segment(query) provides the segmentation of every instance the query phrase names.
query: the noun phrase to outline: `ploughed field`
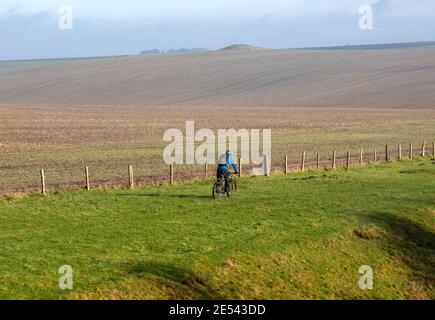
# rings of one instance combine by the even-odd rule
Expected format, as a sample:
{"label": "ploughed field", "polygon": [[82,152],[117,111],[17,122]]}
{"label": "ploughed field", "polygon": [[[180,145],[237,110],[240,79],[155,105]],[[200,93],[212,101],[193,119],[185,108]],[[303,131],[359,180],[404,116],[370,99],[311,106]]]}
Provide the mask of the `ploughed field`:
{"label": "ploughed field", "polygon": [[435,85],[435,46],[417,48],[388,49],[320,50],[234,50],[188,54],[118,57],[91,59],[79,59],[12,63],[0,62],[0,103],[109,105],[186,106],[326,107],[433,108],[435,104],[433,89]]}
{"label": "ploughed field", "polygon": [[[84,167],[89,166],[91,186],[125,186],[128,180],[127,165],[133,165],[137,184],[163,183],[168,181],[169,170],[162,157],[164,147],[163,132],[170,128],[177,128],[185,132],[185,120],[195,120],[195,129],[210,128],[216,133],[219,128],[243,128],[272,129],[272,162],[275,170],[283,170],[284,155],[288,154],[290,168],[297,169],[300,164],[302,151],[306,150],[307,166],[314,166],[317,151],[321,158],[321,166],[331,166],[332,151],[337,149],[338,164],[343,165],[346,151],[351,150],[353,163],[359,162],[360,147],[364,149],[364,162],[373,160],[373,148],[377,149],[378,159],[384,159],[385,144],[389,144],[392,159],[396,156],[398,143],[402,144],[403,154],[407,158],[409,143],[414,142],[414,154],[418,154],[425,139],[428,153],[432,153],[432,142],[435,137],[435,110],[429,109],[410,110],[404,109],[385,109],[273,108],[222,107],[218,108],[200,107],[156,107],[134,106],[113,107],[103,106],[59,106],[1,105],[0,113],[0,192],[4,194],[39,190],[39,169],[45,169],[48,189],[75,188],[84,187]],[[198,165],[182,165],[175,168],[176,181],[196,179],[204,176],[203,167]],[[244,171],[249,173],[250,166],[244,165]],[[210,166],[210,175],[215,168]]]}

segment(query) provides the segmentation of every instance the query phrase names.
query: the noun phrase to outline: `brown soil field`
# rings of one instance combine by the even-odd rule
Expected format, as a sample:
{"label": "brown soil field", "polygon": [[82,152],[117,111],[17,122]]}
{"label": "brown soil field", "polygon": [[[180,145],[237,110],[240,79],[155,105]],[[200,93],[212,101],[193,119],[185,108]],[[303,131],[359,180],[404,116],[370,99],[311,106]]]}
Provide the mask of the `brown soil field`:
{"label": "brown soil field", "polygon": [[435,108],[435,47],[367,50],[237,50],[171,55],[118,57],[108,58],[29,62],[0,64],[0,103],[112,105],[182,106],[313,107]]}
{"label": "brown soil field", "polygon": [[[37,190],[39,185],[39,169],[45,168],[49,190],[83,186],[83,166],[90,166],[92,186],[125,186],[127,182],[127,166],[134,165],[136,179],[139,184],[168,182],[168,169],[161,159],[164,146],[163,134],[166,129],[177,128],[184,132],[186,120],[195,120],[195,129],[210,128],[216,132],[218,128],[272,128],[272,140],[273,167],[282,170],[284,154],[289,154],[291,169],[298,169],[302,150],[307,151],[307,168],[314,165],[317,151],[321,156],[321,167],[330,167],[332,150],[338,150],[339,165],[343,165],[346,151],[352,150],[352,163],[358,162],[360,148],[364,148],[364,162],[372,161],[373,148],[377,148],[379,160],[384,158],[385,144],[390,144],[391,158],[395,158],[397,145],[401,143],[406,157],[409,142],[414,142],[414,153],[418,155],[423,139],[427,141],[428,152],[432,152],[432,141],[435,137],[435,110],[430,109],[410,110],[406,109],[292,108],[226,107],[212,108],[208,107],[84,106],[0,105],[0,193],[26,192]],[[203,176],[203,166],[177,166],[176,171],[176,181],[191,180]],[[251,167],[245,165],[243,169],[247,170]]]}
{"label": "brown soil field", "polygon": [[[334,143],[339,141],[338,135],[343,135],[347,140],[351,134],[361,136],[359,142],[364,143],[364,131],[368,136],[372,130],[378,137],[378,143],[393,143],[397,140],[431,138],[435,132],[435,109],[423,109],[419,110],[401,109],[395,110],[391,109],[309,108],[298,108],[220,107],[216,108],[204,107],[172,107],[122,106],[118,107],[102,106],[83,106],[59,105],[55,106],[29,105],[0,105],[0,149],[3,154],[30,151],[46,151],[64,149],[144,147],[160,150],[163,144],[163,132],[170,128],[178,128],[185,132],[185,121],[195,120],[195,129],[209,128],[215,131],[220,128],[272,128],[274,142],[290,143],[298,141],[303,145],[306,140],[309,145],[313,144],[311,136],[325,137],[326,142]],[[367,140],[371,142],[376,137],[371,137]],[[333,134],[337,137],[327,138]]]}

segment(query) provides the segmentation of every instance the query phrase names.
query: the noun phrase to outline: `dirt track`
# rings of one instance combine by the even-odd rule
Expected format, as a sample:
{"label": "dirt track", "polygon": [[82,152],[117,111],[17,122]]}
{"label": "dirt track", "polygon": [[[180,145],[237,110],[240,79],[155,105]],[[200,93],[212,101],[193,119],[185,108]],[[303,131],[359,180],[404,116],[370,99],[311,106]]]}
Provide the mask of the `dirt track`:
{"label": "dirt track", "polygon": [[221,106],[330,107],[435,108],[435,47],[405,49],[316,51],[312,50],[266,50],[215,52],[158,56],[141,56],[28,63],[21,64],[0,65],[0,104],[63,104],[173,106]]}

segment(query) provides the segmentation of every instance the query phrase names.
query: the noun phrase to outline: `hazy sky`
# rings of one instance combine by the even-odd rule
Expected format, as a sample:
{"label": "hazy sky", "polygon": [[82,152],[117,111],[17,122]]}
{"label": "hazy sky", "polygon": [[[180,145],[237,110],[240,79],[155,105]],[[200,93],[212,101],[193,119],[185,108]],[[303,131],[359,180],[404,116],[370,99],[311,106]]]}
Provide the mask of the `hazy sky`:
{"label": "hazy sky", "polygon": [[[143,50],[155,48],[163,49],[185,47],[205,47],[215,49],[235,43],[244,43],[266,47],[279,48],[393,42],[424,41],[435,40],[435,0],[122,0],[91,1],[87,0],[0,0],[0,60],[60,57],[135,54]],[[358,12],[359,6],[371,4],[374,11],[374,31],[361,31],[358,26],[360,16]],[[60,30],[58,24],[60,16],[59,7],[69,5],[73,11],[73,30]]]}

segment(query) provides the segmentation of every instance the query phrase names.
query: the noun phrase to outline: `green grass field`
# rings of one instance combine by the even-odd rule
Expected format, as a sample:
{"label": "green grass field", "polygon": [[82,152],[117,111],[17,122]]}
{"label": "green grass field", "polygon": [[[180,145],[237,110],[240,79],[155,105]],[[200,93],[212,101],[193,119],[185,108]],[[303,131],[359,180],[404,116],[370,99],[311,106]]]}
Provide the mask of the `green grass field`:
{"label": "green grass field", "polygon": [[[6,197],[0,199],[0,299],[11,299],[256,299],[435,299],[435,159],[420,158],[412,160],[345,169],[313,171],[268,177],[252,177],[239,179],[239,193],[237,198],[216,200],[211,199],[211,180],[181,184],[175,186],[147,187],[135,190],[115,189],[53,192],[44,197],[36,194],[20,198]],[[74,269],[74,289],[63,291],[58,288],[58,268],[66,263]],[[370,265],[374,271],[374,289],[362,291],[358,286],[360,265]]]}

